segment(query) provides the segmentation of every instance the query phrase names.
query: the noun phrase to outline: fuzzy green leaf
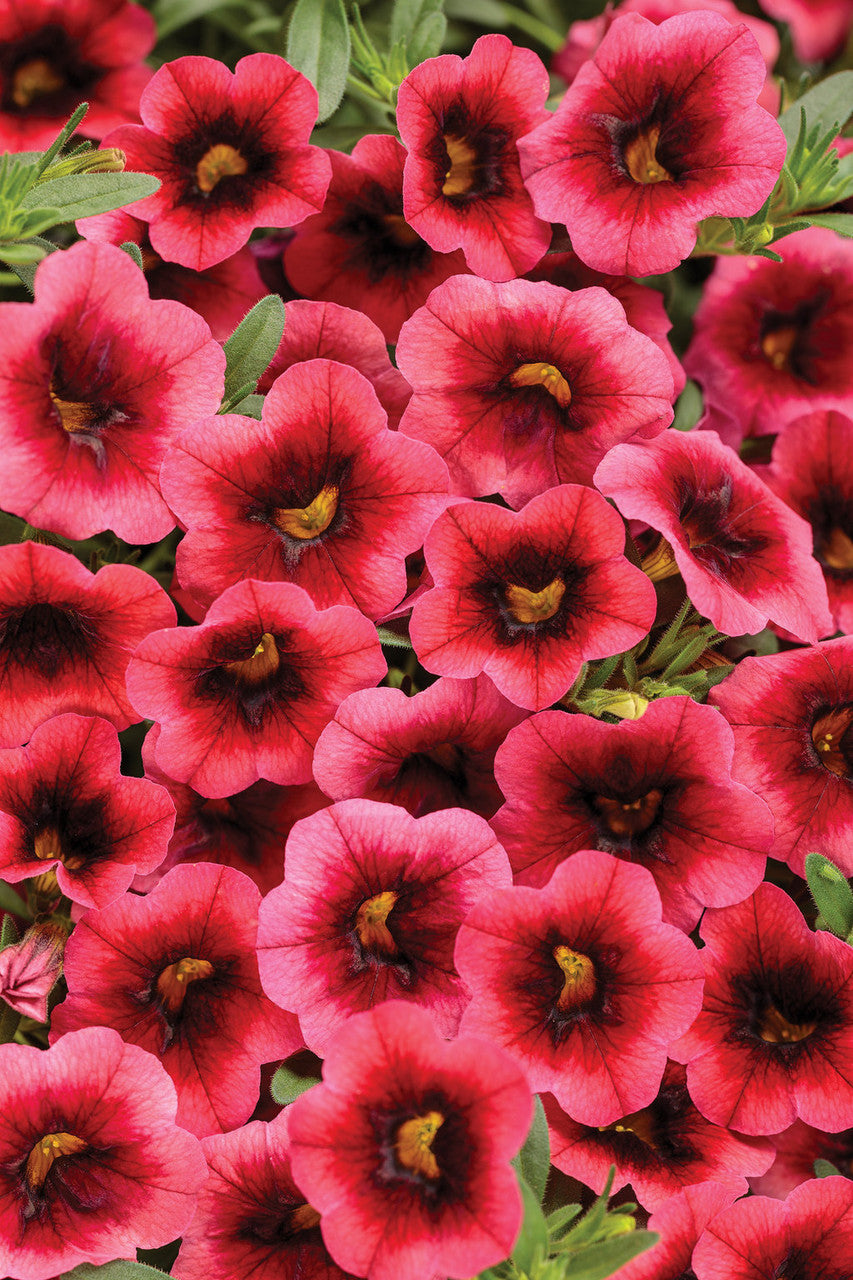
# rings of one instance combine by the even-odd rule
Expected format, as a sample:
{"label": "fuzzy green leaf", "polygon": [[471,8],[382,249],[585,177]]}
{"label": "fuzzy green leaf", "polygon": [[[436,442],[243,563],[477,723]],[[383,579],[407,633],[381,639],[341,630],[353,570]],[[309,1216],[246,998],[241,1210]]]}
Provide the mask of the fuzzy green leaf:
{"label": "fuzzy green leaf", "polygon": [[853,237],[853,214],[845,213],[808,213],[808,220],[811,225],[828,228],[845,237]]}
{"label": "fuzzy green leaf", "polygon": [[571,1260],[565,1271],[565,1280],[605,1280],[634,1258],[656,1244],[660,1238],[657,1233],[644,1230],[635,1230],[586,1247]]}
{"label": "fuzzy green leaf", "polygon": [[270,1092],[274,1102],[281,1106],[286,1106],[320,1081],[316,1077],[299,1075],[283,1065],[277,1069],[272,1078],[270,1086]]}
{"label": "fuzzy green leaf", "polygon": [[546,1222],[537,1195],[520,1174],[518,1178],[523,1201],[524,1215],[520,1233],[512,1251],[512,1261],[522,1273],[535,1275],[539,1266],[548,1256],[550,1246]]}
{"label": "fuzzy green leaf", "polygon": [[543,1197],[550,1168],[550,1147],[548,1127],[541,1099],[537,1093],[534,1097],[534,1114],[532,1123],[524,1144],[512,1164],[540,1201]]}
{"label": "fuzzy green leaf", "polygon": [[58,1280],[162,1280],[166,1272],[135,1261],[125,1260],[116,1260],[100,1266],[89,1264],[82,1264],[70,1272],[65,1273]]}
{"label": "fuzzy green leaf", "polygon": [[158,38],[161,41],[167,36],[199,18],[208,17],[216,10],[234,4],[234,0],[158,0],[151,8],[151,12],[157,26]]}
{"label": "fuzzy green leaf", "polygon": [[319,99],[319,124],[329,118],[341,103],[346,86],[351,54],[350,35],[344,0],[297,0],[288,29],[286,48],[286,59],[313,83],[317,90]]}
{"label": "fuzzy green leaf", "polygon": [[844,874],[825,856],[814,852],[807,855],[805,861],[805,873],[809,889],[820,914],[830,931],[845,940],[853,931],[853,891]]}
{"label": "fuzzy green leaf", "polygon": [[131,204],[156,192],[160,185],[159,180],[149,174],[131,172],[105,173],[94,172],[68,175],[43,181],[27,193],[22,202],[22,208],[31,209],[52,206],[59,211],[58,222],[67,223],[85,217],[103,213]]}
{"label": "fuzzy green leaf", "polygon": [[143,261],[140,247],[134,242],[130,241],[126,241],[119,246],[134,262],[138,266],[140,270],[143,270]]}
{"label": "fuzzy green leaf", "polygon": [[226,369],[223,402],[236,404],[238,400],[253,392],[258,380],[268,366],[280,344],[284,332],[285,314],[283,301],[278,295],[270,294],[260,300],[248,313],[225,343]]}
{"label": "fuzzy green leaf", "polygon": [[816,125],[823,130],[829,130],[834,124],[843,127],[853,111],[853,71],[841,71],[824,79],[795,101],[778,119],[790,147],[796,143],[800,131],[801,111],[805,110],[808,130]]}

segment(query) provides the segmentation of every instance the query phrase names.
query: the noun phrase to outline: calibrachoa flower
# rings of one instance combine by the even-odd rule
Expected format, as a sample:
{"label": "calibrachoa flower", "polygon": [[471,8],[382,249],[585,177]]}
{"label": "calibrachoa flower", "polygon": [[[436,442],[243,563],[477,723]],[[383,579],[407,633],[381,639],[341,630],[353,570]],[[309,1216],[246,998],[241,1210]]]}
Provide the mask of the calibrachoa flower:
{"label": "calibrachoa flower", "polygon": [[287,1133],[288,1116],[281,1114],[267,1123],[256,1121],[230,1133],[206,1137],[202,1143],[210,1175],[199,1197],[198,1208],[189,1228],[184,1231],[179,1255],[170,1272],[178,1280],[232,1280],[239,1275],[257,1280],[352,1280],[330,1258],[319,1229],[320,1218],[295,1183],[290,1168],[290,1145]]}
{"label": "calibrachoa flower", "polygon": [[147,779],[121,776],[121,749],[116,730],[107,720],[68,714],[51,718],[34,731],[26,747],[0,751],[0,876],[13,883],[54,869],[61,892],[84,907],[105,907],[128,889],[136,872],[152,872],[164,859],[175,821],[174,806],[166,790]]}
{"label": "calibrachoa flower", "polygon": [[534,710],[549,706],[570,688],[583,661],[628,650],[648,633],[655,615],[655,593],[649,579],[623,557],[624,528],[618,516],[594,490],[566,484],[535,497],[519,512],[472,502],[455,505],[437,519],[425,542],[427,563],[436,585],[415,602],[409,627],[414,648],[425,668],[438,674],[472,678],[485,670],[501,693],[521,707]]}
{"label": "calibrachoa flower", "polygon": [[90,105],[81,132],[96,139],[117,125],[138,119],[139,96],[153,73],[143,63],[156,39],[154,19],[140,6],[120,0],[28,0],[24,5],[4,0],[0,4],[0,150],[23,151],[49,147],[69,116],[83,100]]}
{"label": "calibrachoa flower", "polygon": [[102,145],[121,148],[127,156],[127,168],[153,174],[163,184],[155,194],[135,204],[133,214],[148,221],[151,246],[163,259],[202,271],[241,249],[256,226],[292,226],[322,208],[330,178],[330,163],[324,151],[307,143],[317,117],[317,93],[310,81],[279,56],[259,52],[239,60],[233,73],[219,61],[199,56],[180,57],[159,69],[142,95],[139,108],[143,125],[126,125],[110,133]]}
{"label": "calibrachoa flower", "polygon": [[684,359],[687,374],[701,383],[707,404],[733,414],[743,435],[777,433],[785,424],[815,410],[833,409],[853,415],[853,244],[831,230],[812,227],[785,238],[780,247],[781,263],[749,257],[719,258],[705,288],[694,318],[694,337]]}
{"label": "calibrachoa flower", "polygon": [[580,849],[596,848],[649,868],[661,895],[664,920],[690,932],[706,906],[723,906],[746,898],[760,883],[773,836],[772,818],[763,800],[730,778],[735,740],[722,715],[685,697],[670,697],[651,702],[640,719],[611,724],[583,715],[544,710],[510,731],[495,758],[495,777],[508,801],[492,818],[492,826],[510,856],[516,882],[541,887],[559,864]]}
{"label": "calibrachoa flower", "polygon": [[501,695],[487,676],[481,675],[468,681],[445,677],[410,698],[399,689],[381,688],[353,693],[343,702],[318,739],[313,762],[314,776],[324,792],[336,801],[360,796],[401,805],[416,817],[441,809],[466,808],[489,819],[501,803],[501,793],[494,779],[495,752],[510,729],[526,717],[526,713]]}
{"label": "calibrachoa flower", "polygon": [[701,963],[693,943],[677,928],[661,923],[660,899],[650,873],[598,851],[583,851],[557,869],[547,886],[540,890],[518,886],[485,892],[458,932],[455,965],[473,995],[460,1023],[462,1033],[486,1036],[513,1056],[526,1073],[531,1089],[550,1091],[571,1118],[587,1125],[605,1126],[654,1102],[663,1077],[669,1045],[690,1025],[702,1005]]}
{"label": "calibrachoa flower", "polygon": [[261,422],[234,414],[202,419],[182,434],[164,461],[160,479],[171,506],[188,532],[177,550],[176,567],[181,584],[199,601],[208,605],[223,589],[250,576],[263,581],[292,581],[306,589],[319,609],[339,604],[354,605],[373,619],[382,616],[406,595],[405,555],[419,549],[436,515],[447,506],[449,482],[446,466],[430,446],[388,429],[386,416],[369,381],[355,369],[331,360],[310,360],[293,365],[277,378],[265,399]]}
{"label": "calibrachoa flower", "polygon": [[222,396],[225,358],[204,320],[178,302],[149,299],[145,278],[126,253],[111,245],[79,242],[66,251],[48,255],[36,272],[34,303],[3,303],[0,381],[0,444],[4,460],[0,485],[1,506],[36,525],[77,540],[109,529],[128,542],[154,542],[174,528],[175,522],[159,491],[159,469],[168,441],[197,418],[215,412]]}
{"label": "calibrachoa flower", "polygon": [[850,834],[853,808],[853,638],[843,637],[813,647],[743,660],[710,696],[732,725],[735,738],[733,776],[764,798],[776,820],[772,856],[786,861],[798,875],[803,875],[805,855],[815,850],[834,860],[847,876],[853,874]]}
{"label": "calibrachoa flower", "polygon": [[43,1023],[48,1021],[47,999],[62,971],[63,952],[67,935],[64,928],[49,921],[41,921],[30,926],[19,941],[7,945],[0,950],[0,1000],[18,1014]]}
{"label": "calibrachoa flower", "polygon": [[175,608],[155,579],[131,565],[106,565],[93,575],[76,558],[58,548],[29,541],[0,548],[0,746],[17,746],[27,741],[39,723],[66,710],[106,718],[120,731],[139,720],[125,692],[125,672],[134,648],[152,629],[175,624]]}
{"label": "calibrachoa flower", "polygon": [[200,1136],[233,1128],[248,1120],[257,1102],[261,1063],[286,1057],[302,1045],[295,1019],[275,1006],[261,991],[255,954],[259,892],[248,878],[231,868],[202,864],[174,867],[146,897],[129,894],[102,910],[83,914],[65,948],[65,974],[70,994],[52,1013],[51,1039],[61,1039],[70,1031],[93,1024],[113,1027],[128,1043],[137,1044],[159,1058],[178,1090],[178,1123]]}
{"label": "calibrachoa flower", "polygon": [[853,948],[827,931],[811,932],[790,896],[776,886],[765,882],[746,903],[706,912],[699,930],[706,946],[699,952],[705,971],[704,1009],[672,1053],[687,1065],[688,1090],[696,1106],[712,1123],[729,1126],[749,1134],[776,1134],[797,1119],[832,1132],[853,1125],[853,1087],[847,1070],[853,1045]]}
{"label": "calibrachoa flower", "polygon": [[773,190],[786,154],[786,139],[772,116],[755,101],[765,81],[766,67],[752,33],[715,13],[704,11],[674,16],[658,25],[633,12],[615,19],[591,60],[582,66],[552,117],[519,142],[523,174],[538,216],[566,224],[573,248],[585,263],[599,271],[641,275],[670,271],[689,255],[695,243],[698,221],[712,215],[747,217],[758,210]]}
{"label": "calibrachoa flower", "polygon": [[688,1187],[673,1196],[650,1215],[647,1227],[661,1236],[658,1243],[620,1269],[619,1280],[696,1280],[691,1267],[691,1260],[696,1243],[711,1222],[740,1196],[745,1189],[741,1179],[726,1178]]}
{"label": "calibrachoa flower", "polygon": [[416,819],[398,806],[358,799],[341,802],[295,824],[287,841],[283,883],[268,894],[261,905],[258,936],[259,967],[264,990],[276,1003],[297,1014],[306,1045],[322,1057],[339,1026],[350,1015],[391,999],[409,1000],[428,1009],[439,1032],[452,1038],[469,995],[453,966],[453,949],[459,927],[484,890],[511,884],[509,861],[484,819],[461,809],[445,810]]}
{"label": "calibrachoa flower", "polygon": [[432,288],[450,276],[467,272],[462,252],[437,253],[403,218],[403,168],[407,152],[397,139],[389,135],[367,135],[359,140],[350,155],[331,150],[332,179],[322,212],[302,222],[283,256],[288,282],[306,298],[330,300],[359,310],[381,328],[387,342],[396,343],[401,324],[425,301]]}
{"label": "calibrachoa flower", "polygon": [[169,1243],[190,1223],[207,1169],[198,1139],[175,1124],[175,1088],[154,1056],[122,1041],[112,1029],[90,1026],[63,1038],[46,1051],[13,1043],[0,1045],[0,1269],[13,1280],[48,1280],[83,1263],[102,1264],[113,1259],[135,1257],[136,1247],[155,1248]]}
{"label": "calibrachoa flower", "polygon": [[809,525],[776,496],[713,431],[668,431],[653,441],[623,444],[613,448],[596,470],[595,483],[626,518],[643,520],[663,535],[655,563],[648,566],[653,581],[679,570],[692,603],[717,629],[729,635],[758,633],[770,620],[784,627],[797,638],[813,643],[834,630],[821,569],[812,555],[813,539]]}
{"label": "calibrachoa flower", "polygon": [[832,57],[842,46],[853,21],[853,3],[849,0],[761,0],[761,8],[771,17],[789,24],[793,44],[797,57],[804,61],[816,61]]}
{"label": "calibrachoa flower", "polygon": [[639,433],[646,438],[660,433],[672,419],[673,380],[666,358],[652,340],[629,326],[620,302],[600,287],[571,292],[550,283],[515,280],[500,285],[468,276],[450,279],[433,291],[426,305],[403,326],[396,352],[398,364],[415,391],[400,424],[405,433],[430,443],[445,458],[457,493],[476,496],[501,492],[514,507],[557,483],[591,483],[594,468],[610,447]]}
{"label": "calibrachoa flower", "polygon": [[469,1276],[504,1259],[512,1249],[523,1218],[517,1179],[509,1161],[524,1141],[532,1116],[532,1098],[523,1077],[509,1057],[489,1041],[463,1037],[447,1043],[437,1032],[427,1012],[394,1000],[348,1020],[330,1044],[323,1066],[323,1082],[302,1095],[287,1110],[292,1173],[297,1186],[321,1216],[321,1233],[332,1258],[342,1267],[370,1280],[432,1280],[437,1275]]}
{"label": "calibrachoa flower", "polygon": [[762,1176],[750,1178],[750,1189],[756,1194],[783,1199],[797,1186],[814,1177],[815,1160],[822,1159],[828,1161],[847,1178],[853,1177],[853,1127],[837,1133],[828,1133],[797,1120],[780,1134],[770,1135],[770,1140],[776,1149],[776,1157],[770,1168]]}
{"label": "calibrachoa flower", "polygon": [[262,778],[285,786],[310,781],[312,746],[344,697],[355,690],[377,684],[387,669],[373,625],[357,610],[341,605],[318,613],[306,592],[294,584],[248,581],[232,586],[213,603],[199,627],[153,631],[137,649],[127,673],[128,695],[141,714],[157,721],[162,729],[154,751],[157,764],[176,781],[187,783],[207,798],[229,797]]}
{"label": "calibrachoa flower", "polygon": [[407,153],[403,179],[403,205],[406,221],[432,247],[444,254],[462,248],[469,269],[485,279],[508,280],[529,270],[547,251],[552,229],[534,214],[532,201],[522,182],[517,145],[518,138],[549,117],[544,105],[549,91],[548,72],[532,49],[515,47],[503,34],[489,34],[478,39],[465,60],[451,54],[429,59],[414,68],[398,88],[397,125]]}

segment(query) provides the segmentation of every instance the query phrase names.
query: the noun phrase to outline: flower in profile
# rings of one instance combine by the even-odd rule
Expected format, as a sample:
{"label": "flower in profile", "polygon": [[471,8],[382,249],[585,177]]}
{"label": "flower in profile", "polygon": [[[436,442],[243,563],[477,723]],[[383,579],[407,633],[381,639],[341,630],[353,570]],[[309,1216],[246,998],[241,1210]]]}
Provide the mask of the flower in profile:
{"label": "flower in profile", "polygon": [[159,470],[168,442],[198,417],[217,411],[222,393],[226,357],[202,318],[179,302],[150,300],[144,276],[126,253],[111,245],[80,242],[65,251],[48,255],[36,270],[34,303],[3,303],[3,360],[0,372],[0,444],[4,460],[0,484],[1,506],[35,525],[73,539],[84,539],[110,528],[128,543],[156,542],[176,526],[159,489]]}
{"label": "flower in profile", "polygon": [[321,209],[330,180],[330,161],[322,149],[307,142],[317,116],[317,93],[309,80],[279,56],[257,52],[239,61],[233,73],[218,60],[198,56],[181,57],[164,65],[156,73],[140,99],[141,125],[125,125],[109,134],[102,145],[121,148],[127,156],[127,168],[153,174],[162,182],[159,191],[134,205],[134,214],[148,222],[151,246],[161,258],[201,271],[223,261],[243,246],[256,226],[291,226]]}
{"label": "flower in profile", "polygon": [[154,1248],[168,1244],[188,1225],[207,1174],[199,1141],[175,1123],[175,1088],[154,1056],[124,1042],[113,1030],[98,1025],[65,1036],[46,1051],[13,1043],[0,1045],[0,1269],[13,1280],[48,1280],[83,1263],[97,1265],[133,1255],[137,1247]]}
{"label": "flower in profile", "polygon": [[434,249],[444,254],[462,248],[469,269],[485,279],[506,281],[529,270],[547,252],[552,229],[534,214],[532,201],[521,179],[517,140],[549,116],[544,104],[550,88],[546,69],[532,50],[515,46],[502,34],[480,36],[465,60],[448,54],[422,62],[403,80],[397,95],[397,126],[407,152],[403,178],[403,206],[406,222]]}
{"label": "flower in profile", "polygon": [[794,51],[799,59],[806,62],[814,62],[830,58],[841,49],[848,34],[853,20],[853,3],[849,0],[761,0],[761,7],[771,17],[789,24]]}
{"label": "flower in profile", "polygon": [[288,1056],[303,1045],[295,1019],[275,1006],[261,991],[255,950],[260,893],[248,878],[231,868],[202,864],[174,867],[147,896],[128,894],[100,911],[85,912],[65,947],[65,976],[70,994],[52,1013],[52,1042],[79,1028],[95,1024],[112,1027],[125,1039],[159,1058],[178,1091],[178,1123],[200,1137],[233,1128],[249,1119],[258,1097],[261,1064]]}
{"label": "flower in profile", "polygon": [[674,1195],[650,1215],[646,1228],[660,1235],[658,1243],[620,1269],[619,1280],[696,1280],[691,1264],[694,1247],[708,1225],[725,1209],[741,1196],[745,1189],[742,1179],[725,1178],[687,1187]]}
{"label": "flower in profile", "polygon": [[523,174],[538,216],[565,224],[575,252],[595,270],[633,275],[660,273],[674,269],[694,248],[698,221],[711,215],[747,217],[758,211],[773,190],[786,154],[786,140],[776,121],[757,101],[767,70],[753,34],[706,10],[679,14],[657,25],[635,12],[615,19],[591,59],[582,66],[554,115],[519,141]]}
{"label": "flower in profile", "polygon": [[763,1175],[750,1178],[750,1188],[755,1194],[783,1199],[796,1187],[814,1177],[815,1161],[821,1159],[829,1162],[846,1177],[853,1178],[853,1127],[837,1133],[828,1133],[797,1120],[784,1131],[769,1138],[776,1150],[775,1161]]}
{"label": "flower in profile", "polygon": [[120,731],[139,721],[125,690],[125,673],[134,648],[153,629],[174,624],[176,611],[167,594],[150,575],[131,565],[106,565],[93,575],[73,556],[55,547],[30,541],[0,548],[0,746],[15,747],[27,741],[41,722],[64,711],[106,718]]}
{"label": "flower in profile", "polygon": [[523,1077],[509,1057],[489,1040],[463,1037],[448,1042],[439,1035],[427,1011],[393,1000],[349,1019],[330,1044],[323,1066],[323,1081],[299,1097],[287,1110],[292,1176],[309,1204],[320,1213],[322,1238],[337,1265],[369,1280],[428,1280],[437,1275],[469,1276],[508,1257],[523,1220],[517,1179],[509,1161],[524,1141],[532,1116],[532,1097]]}
{"label": "flower in profile", "polygon": [[661,922],[660,899],[649,871],[596,851],[583,851],[559,867],[543,890],[519,886],[485,892],[458,932],[455,965],[473,995],[461,1022],[461,1033],[486,1036],[517,1060],[534,1091],[549,1091],[569,1117],[585,1125],[606,1126],[653,1103],[663,1078],[669,1045],[688,1028],[702,1005],[702,967],[694,944],[679,929]]}
{"label": "flower in profile", "polygon": [[655,616],[655,592],[647,577],[623,557],[624,528],[618,516],[593,489],[566,484],[539,495],[517,513],[491,504],[460,503],[439,516],[427,537],[424,553],[436,585],[414,603],[410,625],[411,641],[422,665],[436,674],[470,678],[484,671],[502,694],[521,707],[534,710],[549,706],[569,690],[584,660],[620,653],[647,635]]}
{"label": "flower in profile", "polygon": [[45,149],[51,144],[70,114],[85,100],[89,108],[81,130],[88,137],[97,138],[117,126],[138,119],[139,96],[153,74],[143,62],[156,41],[154,18],[139,5],[120,0],[31,0],[23,5],[5,0],[0,5],[0,149],[13,152]]}
{"label": "flower in profile", "polygon": [[11,943],[0,950],[0,1001],[20,1015],[45,1024],[48,1019],[47,999],[62,971],[63,952],[67,935],[64,928],[49,921],[41,921],[30,926],[19,941]]}

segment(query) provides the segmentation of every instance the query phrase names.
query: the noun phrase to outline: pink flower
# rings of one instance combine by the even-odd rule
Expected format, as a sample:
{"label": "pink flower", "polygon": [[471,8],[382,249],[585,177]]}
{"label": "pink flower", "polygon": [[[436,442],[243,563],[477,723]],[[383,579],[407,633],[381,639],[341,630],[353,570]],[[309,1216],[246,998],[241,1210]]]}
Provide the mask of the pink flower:
{"label": "pink flower", "polygon": [[840,50],[853,22],[853,3],[849,0],[761,0],[761,7],[771,17],[789,24],[795,53],[801,60],[809,62],[820,61],[831,57]]}
{"label": "pink flower", "polygon": [[671,1197],[650,1215],[647,1227],[661,1236],[658,1243],[620,1269],[619,1280],[684,1280],[695,1275],[691,1267],[691,1259],[697,1242],[711,1223],[746,1190],[740,1178],[726,1178],[688,1187]]}
{"label": "pink flower", "polygon": [[35,924],[29,927],[20,941],[6,946],[0,952],[0,1000],[20,1015],[45,1024],[48,1019],[47,999],[62,971],[62,961],[66,934],[64,929],[48,922]]}

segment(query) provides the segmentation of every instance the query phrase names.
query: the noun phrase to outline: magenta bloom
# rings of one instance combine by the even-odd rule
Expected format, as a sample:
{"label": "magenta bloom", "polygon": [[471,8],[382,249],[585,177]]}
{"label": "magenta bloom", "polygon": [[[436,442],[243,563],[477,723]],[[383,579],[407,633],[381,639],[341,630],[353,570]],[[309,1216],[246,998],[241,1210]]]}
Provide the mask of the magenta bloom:
{"label": "magenta bloom", "polygon": [[590,484],[595,467],[610,447],[637,434],[655,436],[672,420],[673,379],[667,361],[653,341],[629,326],[622,306],[602,288],[585,288],[573,293],[546,282],[516,281],[496,285],[467,275],[449,280],[432,292],[427,304],[403,326],[396,352],[398,364],[415,391],[400,426],[405,433],[430,443],[446,460],[456,492],[476,497],[499,492],[515,507],[546,489],[564,482]]}
{"label": "magenta bloom", "polygon": [[516,513],[490,504],[463,503],[452,507],[437,519],[425,542],[426,561],[437,585],[415,601],[410,626],[413,646],[425,668],[438,674],[469,678],[486,671],[502,694],[521,707],[534,710],[549,706],[569,690],[584,660],[626,651],[647,634],[655,615],[655,594],[650,580],[623,557],[624,528],[617,514],[591,489],[567,484],[541,494]]}
{"label": "magenta bloom", "polygon": [[853,948],[826,931],[811,932],[790,896],[773,884],[762,884],[747,902],[706,912],[700,930],[706,946],[698,953],[705,967],[705,994],[703,1010],[672,1054],[687,1065],[688,1090],[696,1106],[711,1123],[730,1126],[750,1135],[780,1132],[799,1117],[813,1126],[833,1132],[853,1125],[853,1090],[848,1066],[853,1045]]}
{"label": "magenta bloom", "polygon": [[552,229],[534,214],[532,201],[522,182],[517,140],[549,116],[544,106],[549,90],[548,73],[535,52],[515,46],[502,34],[480,36],[466,59],[447,54],[421,63],[401,82],[397,104],[397,125],[407,152],[403,181],[403,205],[406,222],[435,250],[445,253],[462,248],[469,269],[487,280],[508,280],[529,270],[547,251]]}
{"label": "magenta bloom", "polygon": [[661,548],[670,568],[673,557],[693,604],[718,630],[729,635],[756,634],[770,621],[783,626],[797,638],[813,643],[833,630],[821,568],[812,555],[813,539],[809,525],[782,502],[713,431],[667,432],[654,441],[624,444],[613,448],[596,470],[595,481],[599,489],[614,500],[623,517],[642,520],[661,533],[669,546]]}
{"label": "magenta bloom", "polygon": [[853,3],[849,0],[761,0],[761,7],[771,17],[789,24],[793,46],[797,57],[806,62],[820,61],[831,57],[841,49],[853,23]]}
{"label": "magenta bloom", "polygon": [[120,731],[139,720],[125,692],[125,674],[133,649],[152,629],[175,624],[175,609],[165,592],[151,576],[130,565],[107,565],[92,575],[75,557],[54,547],[29,541],[0,548],[0,746],[17,746],[29,739],[38,725],[50,717],[66,711],[107,718]]}
{"label": "magenta bloom", "polygon": [[72,1030],[94,1024],[113,1027],[127,1041],[160,1058],[178,1090],[178,1123],[200,1136],[233,1128],[247,1121],[257,1102],[261,1063],[284,1058],[302,1046],[295,1019],[279,1010],[261,991],[255,954],[259,892],[248,878],[230,868],[202,864],[174,867],[147,896],[127,895],[102,910],[84,913],[66,946],[65,967],[69,996],[52,1012],[52,1041]]}
{"label": "magenta bloom", "polygon": [[797,1120],[781,1133],[769,1136],[776,1150],[776,1159],[764,1175],[750,1179],[750,1187],[755,1194],[783,1199],[797,1186],[814,1177],[814,1166],[817,1159],[827,1160],[849,1179],[853,1174],[853,1127],[833,1135]]}
{"label": "magenta bloom", "polygon": [[710,1223],[743,1193],[742,1179],[727,1178],[685,1188],[663,1204],[649,1216],[648,1229],[657,1232],[660,1238],[657,1244],[621,1268],[620,1280],[682,1280],[686,1277],[696,1277],[691,1268],[691,1260],[696,1243]]}
{"label": "magenta bloom", "polygon": [[293,1178],[309,1203],[320,1213],[323,1240],[338,1265],[370,1280],[430,1280],[437,1275],[470,1276],[506,1258],[513,1246],[523,1218],[517,1180],[509,1162],[524,1141],[532,1116],[532,1099],[524,1079],[509,1057],[489,1041],[463,1038],[448,1042],[440,1037],[426,1011],[395,1001],[351,1018],[332,1041],[323,1066],[323,1082],[302,1095],[287,1110]]}
{"label": "magenta bloom", "polygon": [[26,5],[4,0],[0,4],[0,149],[15,152],[48,148],[70,115],[83,100],[90,104],[81,130],[87,137],[98,138],[114,127],[138,119],[139,98],[152,73],[142,62],[154,46],[156,31],[153,17],[140,6],[120,0],[27,0]]}
{"label": "magenta bloom", "polygon": [[62,972],[62,962],[66,933],[64,928],[47,921],[31,925],[19,941],[6,945],[0,952],[0,1000],[18,1014],[44,1024],[48,1021],[47,999]]}
{"label": "magenta bloom", "polygon": [[176,567],[181,584],[201,603],[210,604],[222,590],[247,578],[295,582],[307,591],[318,608],[350,604],[376,619],[400,602],[406,593],[405,556],[419,549],[436,515],[447,506],[449,481],[446,466],[431,447],[388,429],[386,416],[369,381],[355,369],[331,360],[311,360],[291,366],[277,379],[265,399],[262,422],[234,414],[202,419],[182,434],[164,462],[160,479],[170,504],[188,532],[178,548]]}
{"label": "magenta bloom", "polygon": [[54,868],[61,893],[85,907],[104,907],[128,890],[135,873],[152,872],[164,859],[174,824],[174,807],[165,789],[148,780],[120,775],[121,750],[116,729],[105,720],[69,714],[52,718],[35,730],[27,746],[0,752],[0,876],[13,883]]}
{"label": "magenta bloom", "polygon": [[399,689],[381,688],[353,693],[343,702],[318,739],[313,762],[314,776],[325,793],[337,801],[359,796],[400,805],[417,817],[445,808],[466,808],[489,819],[501,803],[501,793],[494,779],[494,755],[509,730],[526,717],[526,713],[501,695],[488,677],[481,675],[471,681],[442,678],[410,698]]}
{"label": "magenta bloom", "polygon": [[755,102],[764,84],[766,67],[752,33],[713,12],[683,13],[658,25],[633,12],[615,19],[591,60],[583,65],[553,116],[519,141],[525,183],[539,216],[566,225],[574,249],[585,263],[599,271],[643,275],[670,271],[689,255],[695,243],[697,222],[711,215],[748,217],[759,209],[775,186],[787,150],[784,135],[772,116]]}
{"label": "magenta bloom", "polygon": [[722,715],[683,696],[652,701],[640,719],[611,724],[583,715],[546,710],[511,730],[496,755],[495,776],[508,801],[492,818],[492,826],[509,855],[516,882],[541,888],[564,860],[580,850],[595,848],[649,868],[661,895],[664,920],[690,932],[706,906],[724,906],[749,896],[761,881],[773,836],[772,816],[760,798],[731,779],[734,737]]}
{"label": "magenta bloom", "polygon": [[661,923],[659,896],[649,872],[597,851],[584,851],[556,869],[548,885],[540,890],[518,886],[485,892],[460,929],[456,949],[456,968],[473,994],[460,1025],[464,1034],[484,1035],[505,1049],[522,1066],[532,1089],[550,1091],[570,1117],[586,1125],[605,1126],[654,1102],[664,1074],[668,1046],[689,1027],[701,1007],[701,965],[694,944],[677,928]]}
{"label": "magenta bloom", "polygon": [[453,949],[459,927],[484,890],[511,884],[509,861],[484,819],[458,808],[415,818],[399,807],[366,800],[345,800],[295,824],[287,841],[284,882],[268,894],[262,903],[258,936],[259,967],[265,992],[279,1005],[297,1014],[306,1045],[321,1057],[345,1018],[389,999],[411,1001],[428,1009],[439,1032],[453,1037],[470,994],[453,966]]}
{"label": "magenta bloom", "polygon": [[42,261],[36,274],[35,303],[2,303],[4,360],[0,374],[0,440],[4,461],[0,485],[1,506],[32,523],[75,540],[110,529],[127,542],[155,542],[174,528],[175,521],[159,491],[159,470],[168,442],[198,417],[215,412],[222,397],[225,356],[203,320],[179,302],[149,300],[144,276],[125,253],[112,246],[81,242]]}
{"label": "magenta bloom", "polygon": [[82,1263],[102,1264],[116,1258],[134,1258],[136,1247],[155,1248],[171,1242],[190,1222],[207,1171],[199,1141],[175,1123],[175,1089],[156,1059],[136,1046],[125,1044],[111,1028],[89,1027],[64,1037],[47,1051],[11,1043],[0,1046],[0,1270],[14,1280],[48,1280]]}
{"label": "magenta bloom", "polygon": [[227,589],[211,607],[200,626],[154,631],[139,647],[127,671],[128,694],[141,715],[158,721],[162,730],[155,748],[155,760],[166,773],[210,798],[230,797],[261,778],[286,786],[310,781],[312,745],[348,693],[377,684],[387,669],[373,625],[356,610],[342,605],[318,613],[306,592],[296,585],[248,580]]}
{"label": "magenta bloom", "polygon": [[233,72],[216,60],[194,56],[177,58],[157,71],[139,102],[142,125],[127,125],[110,133],[103,144],[124,150],[128,168],[153,174],[162,182],[159,191],[134,205],[134,215],[149,221],[151,246],[164,259],[201,271],[232,255],[247,242],[253,229],[260,226],[290,226],[321,210],[330,179],[330,163],[324,151],[307,143],[317,116],[317,95],[312,83],[280,57],[258,52],[241,59]]}

